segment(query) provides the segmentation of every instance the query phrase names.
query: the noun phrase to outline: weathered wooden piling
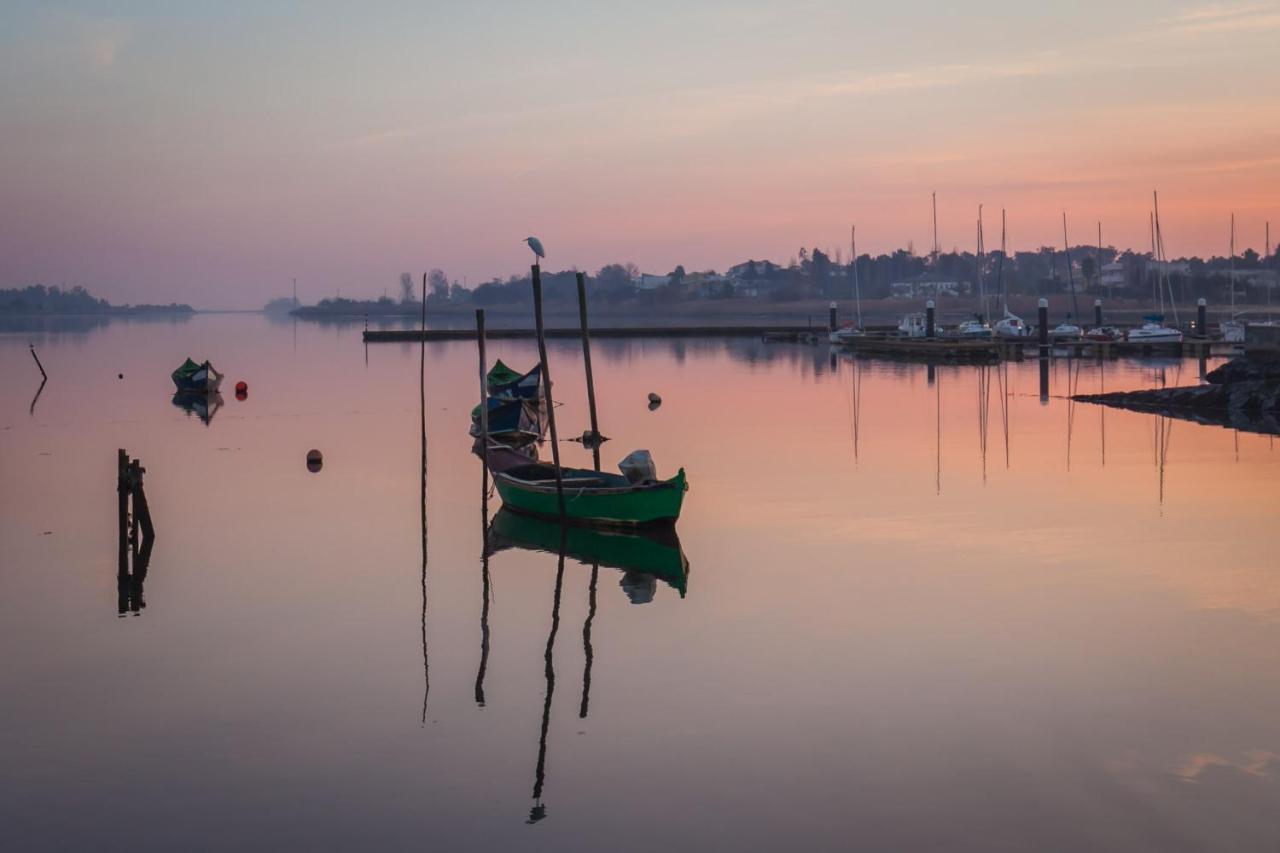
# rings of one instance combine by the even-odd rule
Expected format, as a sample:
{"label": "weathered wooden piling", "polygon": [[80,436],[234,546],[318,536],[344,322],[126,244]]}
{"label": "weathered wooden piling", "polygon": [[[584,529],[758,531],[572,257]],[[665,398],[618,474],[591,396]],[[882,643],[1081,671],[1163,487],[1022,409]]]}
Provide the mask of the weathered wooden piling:
{"label": "weathered wooden piling", "polygon": [[29,344],[30,352],[42,375],[43,379],[47,381],[47,375],[37,355],[33,344]]}
{"label": "weathered wooden piling", "polygon": [[1197,309],[1196,332],[1197,336],[1202,337],[1207,337],[1207,303],[1205,298],[1202,297],[1197,300]]}
{"label": "weathered wooden piling", "polygon": [[577,272],[576,279],[585,375],[588,400],[593,457],[595,470],[600,472],[600,449],[601,435],[599,431],[592,368],[586,293],[586,280],[585,273]]}
{"label": "weathered wooden piling", "polygon": [[1040,356],[1043,358],[1048,356],[1049,338],[1048,313],[1048,300],[1042,297],[1038,302],[1038,317],[1037,321],[1038,337],[1038,341],[1040,348]]}
{"label": "weathered wooden piling", "polygon": [[935,322],[936,318],[936,309],[934,300],[926,300],[926,338],[934,338],[936,330]]}
{"label": "weathered wooden piling", "polygon": [[1097,328],[1103,325],[1102,299],[1098,298],[1094,300],[1094,323]]}
{"label": "weathered wooden piling", "polygon": [[532,282],[536,331],[547,418],[550,435],[558,504],[561,517],[564,518],[567,514],[563,488],[563,478],[560,463],[551,376],[549,372],[545,331],[543,317],[542,290],[539,265],[535,263],[532,267]]}
{"label": "weathered wooden piling", "polygon": [[838,327],[837,304],[834,300],[829,303],[829,321],[828,326],[829,332],[834,332]]}
{"label": "weathered wooden piling", "polygon": [[485,313],[483,309],[476,309],[476,322],[479,368],[480,399],[481,457],[487,480],[487,455],[489,439],[487,393],[485,323]]}

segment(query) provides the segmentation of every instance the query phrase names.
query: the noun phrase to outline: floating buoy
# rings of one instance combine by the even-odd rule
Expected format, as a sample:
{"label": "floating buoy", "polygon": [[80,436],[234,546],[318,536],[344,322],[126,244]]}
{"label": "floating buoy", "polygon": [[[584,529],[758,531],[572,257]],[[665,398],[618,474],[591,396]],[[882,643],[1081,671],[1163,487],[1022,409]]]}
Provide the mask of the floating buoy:
{"label": "floating buoy", "polygon": [[656,410],[662,403],[661,397],[657,394],[652,392],[648,394],[648,400],[649,402],[648,407],[650,411]]}
{"label": "floating buoy", "polygon": [[123,379],[123,373],[119,373],[118,375],[118,379]]}
{"label": "floating buoy", "polygon": [[321,452],[316,449],[308,450],[306,457],[306,464],[309,471],[313,472],[317,472],[322,468],[323,462],[323,457]]}
{"label": "floating buoy", "polygon": [[238,381],[235,386],[235,396],[237,400],[242,401],[247,398],[247,383],[243,381]]}

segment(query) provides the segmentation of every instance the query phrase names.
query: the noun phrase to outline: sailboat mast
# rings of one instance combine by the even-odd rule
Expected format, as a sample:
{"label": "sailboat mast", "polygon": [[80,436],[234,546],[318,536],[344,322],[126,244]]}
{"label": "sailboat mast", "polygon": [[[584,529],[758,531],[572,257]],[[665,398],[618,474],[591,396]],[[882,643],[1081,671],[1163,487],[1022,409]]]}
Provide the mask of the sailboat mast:
{"label": "sailboat mast", "polygon": [[1097,224],[1097,256],[1096,261],[1098,280],[1098,288],[1100,293],[1103,275],[1102,268],[1102,229],[1100,220]]}
{"label": "sailboat mast", "polygon": [[997,274],[997,284],[1002,302],[1002,308],[1005,315],[1009,314],[1007,303],[1007,294],[1004,288],[1003,273],[1003,265],[1007,252],[1006,210],[1002,208],[1001,217],[1001,258]]}
{"label": "sailboat mast", "polygon": [[[1158,193],[1153,190],[1153,211],[1156,241],[1161,262],[1161,276],[1164,287],[1168,292],[1170,306],[1173,311],[1175,326],[1178,322],[1178,313],[1177,306],[1172,289],[1172,283],[1167,271],[1167,256],[1164,249],[1162,230],[1160,224],[1158,206]],[[1161,290],[1161,304],[1163,312],[1163,304],[1164,290]]]}
{"label": "sailboat mast", "polygon": [[981,321],[985,323],[988,315],[983,264],[984,254],[982,204],[978,204],[977,234],[977,273],[979,289]]}
{"label": "sailboat mast", "polygon": [[1079,318],[1078,306],[1069,251],[1069,243],[1067,233],[1067,220],[1065,210],[1062,216],[1063,224],[1065,265],[1067,269],[1068,281],[1068,285],[1071,293],[1073,313],[1074,317]]}
{"label": "sailboat mast", "polygon": [[1235,223],[1234,214],[1232,211],[1230,223],[1229,252],[1229,276],[1230,302],[1232,318],[1234,320],[1235,294],[1234,260],[1235,252]]}
{"label": "sailboat mast", "polygon": [[[933,273],[936,277],[938,274],[937,270],[939,254],[939,250],[937,230],[936,191],[931,193],[932,201],[932,219],[933,231],[932,260]],[[940,280],[935,280],[935,298],[940,299]]]}
{"label": "sailboat mast", "polygon": [[860,290],[858,272],[856,245],[856,225],[851,225],[851,264],[853,268],[856,313],[858,329],[861,330],[863,327],[860,299]]}

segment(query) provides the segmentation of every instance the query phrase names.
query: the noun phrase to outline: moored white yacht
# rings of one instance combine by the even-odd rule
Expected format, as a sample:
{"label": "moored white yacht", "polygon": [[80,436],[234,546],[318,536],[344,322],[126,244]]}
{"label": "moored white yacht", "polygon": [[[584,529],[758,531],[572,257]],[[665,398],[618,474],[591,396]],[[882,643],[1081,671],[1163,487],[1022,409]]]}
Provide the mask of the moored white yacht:
{"label": "moored white yacht", "polygon": [[927,336],[927,316],[923,313],[912,313],[904,316],[898,326],[898,331],[902,336],[910,338],[922,338]]}
{"label": "moored white yacht", "polygon": [[1164,317],[1160,315],[1148,315],[1143,318],[1144,322],[1142,326],[1128,330],[1126,339],[1130,342],[1156,343],[1161,342],[1180,342],[1184,339],[1181,331],[1164,325]]}
{"label": "moored white yacht", "polygon": [[1020,338],[1029,336],[1029,330],[1024,320],[1006,309],[1004,317],[995,324],[993,331],[996,336],[1004,338]]}
{"label": "moored white yacht", "polygon": [[989,339],[993,337],[993,329],[981,319],[976,317],[973,319],[967,320],[959,324],[956,330],[956,334],[963,339]]}
{"label": "moored white yacht", "polygon": [[1070,341],[1077,340],[1082,336],[1083,332],[1080,326],[1068,321],[1060,324],[1049,330],[1049,338],[1053,341]]}
{"label": "moored white yacht", "polygon": [[829,339],[830,343],[839,345],[848,343],[854,339],[865,336],[865,332],[851,323],[829,333]]}

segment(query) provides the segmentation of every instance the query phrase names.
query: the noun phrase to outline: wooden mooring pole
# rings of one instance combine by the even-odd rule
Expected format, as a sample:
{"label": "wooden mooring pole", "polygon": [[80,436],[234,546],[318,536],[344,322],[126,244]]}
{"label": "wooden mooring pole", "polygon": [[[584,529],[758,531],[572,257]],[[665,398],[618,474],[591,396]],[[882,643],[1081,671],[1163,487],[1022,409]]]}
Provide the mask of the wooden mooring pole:
{"label": "wooden mooring pole", "polygon": [[485,322],[485,313],[483,309],[476,309],[476,323],[479,364],[481,447],[481,457],[485,471],[484,478],[487,483],[487,455],[489,439],[489,422],[487,400],[487,394]]}
{"label": "wooden mooring pole", "polygon": [[43,379],[47,381],[47,375],[37,355],[33,344],[29,344],[30,352],[42,375]]}
{"label": "wooden mooring pole", "polygon": [[594,388],[587,307],[585,273],[579,271],[576,276],[580,319],[580,323],[589,411],[591,434],[591,443],[595,470],[600,472],[600,447],[601,437],[598,426],[596,403]]}
{"label": "wooden mooring pole", "polygon": [[543,315],[541,278],[539,265],[535,263],[532,267],[532,282],[535,318],[535,328],[538,345],[541,371],[550,437],[559,511],[562,519],[567,516],[558,444],[558,437],[555,420],[552,380],[549,371]]}

